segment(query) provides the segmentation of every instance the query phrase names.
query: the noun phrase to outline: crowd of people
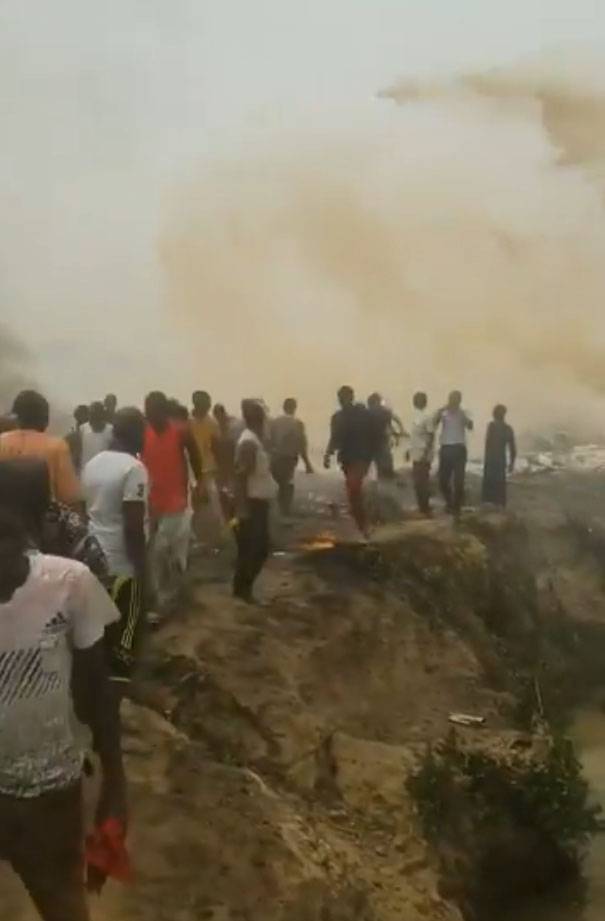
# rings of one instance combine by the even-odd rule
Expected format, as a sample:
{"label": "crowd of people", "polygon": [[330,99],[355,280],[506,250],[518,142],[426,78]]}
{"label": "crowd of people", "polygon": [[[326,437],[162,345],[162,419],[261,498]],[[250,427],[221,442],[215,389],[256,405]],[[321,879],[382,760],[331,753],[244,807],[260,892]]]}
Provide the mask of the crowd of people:
{"label": "crowd of people", "polygon": [[[143,408],[119,406],[115,395],[75,408],[73,429],[64,438],[49,434],[49,401],[31,389],[20,393],[0,426],[0,828],[0,858],[10,862],[23,881],[44,921],[87,921],[81,800],[81,782],[86,746],[76,726],[88,725],[103,774],[96,816],[96,836],[115,834],[122,840],[126,829],[126,796],[119,737],[119,705],[136,664],[141,638],[153,608],[160,610],[187,568],[191,538],[203,543],[209,513],[225,539],[232,539],[237,547],[232,594],[243,602],[254,603],[254,584],[270,552],[270,507],[275,498],[282,517],[292,515],[295,473],[301,460],[307,473],[313,473],[304,423],[297,417],[297,400],[286,398],[281,415],[271,419],[262,399],[244,399],[240,417],[233,417],[204,391],[193,393],[191,410],[157,390],[147,395]],[[457,391],[436,411],[429,410],[427,394],[415,393],[409,433],[376,392],[360,404],[349,386],[338,390],[339,410],[332,416],[324,466],[336,455],[344,475],[351,514],[361,533],[368,536],[363,485],[372,465],[380,481],[395,479],[394,446],[405,440],[420,514],[431,515],[431,469],[439,437],[438,481],[448,513],[459,516],[464,499],[467,436],[474,424]],[[505,506],[507,467],[513,469],[516,453],[514,432],[506,422],[506,407],[498,405],[487,433],[483,500]],[[102,884],[104,871],[97,867],[91,878],[96,889]]]}

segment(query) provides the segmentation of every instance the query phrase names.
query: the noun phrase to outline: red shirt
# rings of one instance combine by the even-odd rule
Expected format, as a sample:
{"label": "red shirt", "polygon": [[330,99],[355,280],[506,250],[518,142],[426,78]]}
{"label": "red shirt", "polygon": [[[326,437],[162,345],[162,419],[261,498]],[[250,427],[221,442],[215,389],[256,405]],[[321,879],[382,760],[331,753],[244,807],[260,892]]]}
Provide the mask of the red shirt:
{"label": "red shirt", "polygon": [[158,432],[148,424],[146,428],[142,459],[148,471],[150,482],[149,505],[152,516],[182,513],[187,507],[188,501],[187,490],[188,476],[184,450],[184,436],[182,428],[170,421],[162,432]]}

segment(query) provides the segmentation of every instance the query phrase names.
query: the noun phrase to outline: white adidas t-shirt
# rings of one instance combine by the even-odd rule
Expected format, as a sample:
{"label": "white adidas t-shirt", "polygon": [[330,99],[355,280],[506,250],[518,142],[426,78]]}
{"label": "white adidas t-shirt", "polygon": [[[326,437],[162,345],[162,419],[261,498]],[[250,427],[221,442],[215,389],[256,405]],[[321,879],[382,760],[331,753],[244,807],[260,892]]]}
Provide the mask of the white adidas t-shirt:
{"label": "white adidas t-shirt", "polygon": [[71,695],[72,649],[88,649],[103,637],[106,626],[119,619],[119,613],[106,591],[85,565],[76,561],[35,553],[30,556],[30,573],[24,585],[18,589],[8,603],[0,604],[0,794],[28,798],[68,786],[80,779],[84,755]]}
{"label": "white adidas t-shirt", "polygon": [[133,566],[128,558],[124,536],[123,502],[147,502],[148,490],[148,473],[143,463],[131,455],[121,451],[103,451],[91,460],[84,469],[82,475],[82,489],[88,512],[90,532],[97,538],[106,556],[110,574],[115,575],[133,575]]}

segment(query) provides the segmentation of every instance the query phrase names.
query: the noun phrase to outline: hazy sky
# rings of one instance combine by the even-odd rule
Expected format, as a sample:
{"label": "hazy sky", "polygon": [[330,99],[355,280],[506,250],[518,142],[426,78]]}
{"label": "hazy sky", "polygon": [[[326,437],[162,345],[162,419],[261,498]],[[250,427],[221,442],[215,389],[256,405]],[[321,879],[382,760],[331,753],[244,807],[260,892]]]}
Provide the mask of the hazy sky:
{"label": "hazy sky", "polygon": [[554,46],[605,42],[605,4],[600,0],[390,0],[104,0],[0,0],[0,276],[1,318],[26,336],[36,354],[38,378],[60,398],[87,399],[115,385],[125,399],[138,398],[141,388],[158,383],[168,388],[174,363],[180,364],[181,379],[190,382],[206,360],[167,328],[158,244],[165,201],[204,161],[244,152],[250,134],[276,133],[308,119],[385,104],[374,99],[375,91],[401,76],[497,66]]}

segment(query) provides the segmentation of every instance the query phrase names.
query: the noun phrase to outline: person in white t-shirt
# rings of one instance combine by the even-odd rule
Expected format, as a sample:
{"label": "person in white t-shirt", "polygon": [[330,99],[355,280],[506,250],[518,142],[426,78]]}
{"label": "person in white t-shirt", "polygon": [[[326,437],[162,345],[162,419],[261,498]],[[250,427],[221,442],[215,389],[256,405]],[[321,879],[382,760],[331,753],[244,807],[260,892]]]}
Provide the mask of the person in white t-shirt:
{"label": "person in white t-shirt", "polygon": [[467,454],[467,432],[473,430],[474,424],[468,412],[462,408],[462,395],[460,391],[452,391],[449,396],[447,405],[437,412],[435,419],[436,428],[441,425],[441,439],[439,473],[440,488],[446,503],[447,511],[456,516],[459,515],[464,501]]}
{"label": "person in white t-shirt", "polygon": [[89,921],[84,881],[84,846],[81,782],[85,753],[77,721],[89,725],[102,769],[102,785],[96,813],[97,826],[112,818],[126,828],[125,782],[121,756],[116,699],[108,680],[104,639],[105,629],[120,616],[104,588],[82,563],[31,551],[26,527],[12,512],[0,509],[0,860],[7,861],[21,878],[42,918],[52,921]]}
{"label": "person in white t-shirt", "polygon": [[137,408],[123,408],[116,414],[113,428],[114,438],[109,448],[96,455],[84,468],[82,476],[82,487],[89,520],[90,532],[97,538],[107,558],[111,594],[121,613],[120,622],[108,631],[111,675],[115,681],[129,681],[135,663],[139,640],[144,623],[146,584],[146,526],[148,483],[147,469],[137,456],[142,450],[146,420]]}
{"label": "person in white t-shirt", "polygon": [[100,452],[107,449],[111,443],[113,436],[112,425],[108,422],[105,408],[102,402],[93,402],[89,409],[89,420],[80,427],[79,436],[81,445],[80,454],[80,468],[82,472],[88,462],[94,458]]}
{"label": "person in white t-shirt", "polygon": [[233,585],[233,595],[248,603],[254,603],[252,591],[255,580],[260,573],[269,555],[270,545],[270,533],[269,524],[270,504],[276,493],[276,487],[271,472],[269,455],[265,445],[266,414],[263,406],[254,400],[247,399],[242,402],[242,414],[246,426],[238,441],[235,460],[236,480],[236,506],[237,522],[235,530],[238,553]]}
{"label": "person in white t-shirt", "polygon": [[414,415],[411,431],[409,453],[412,464],[412,473],[418,508],[422,514],[427,515],[431,514],[430,501],[430,474],[434,451],[435,425],[434,415],[428,411],[428,399],[425,392],[416,392],[413,397]]}

